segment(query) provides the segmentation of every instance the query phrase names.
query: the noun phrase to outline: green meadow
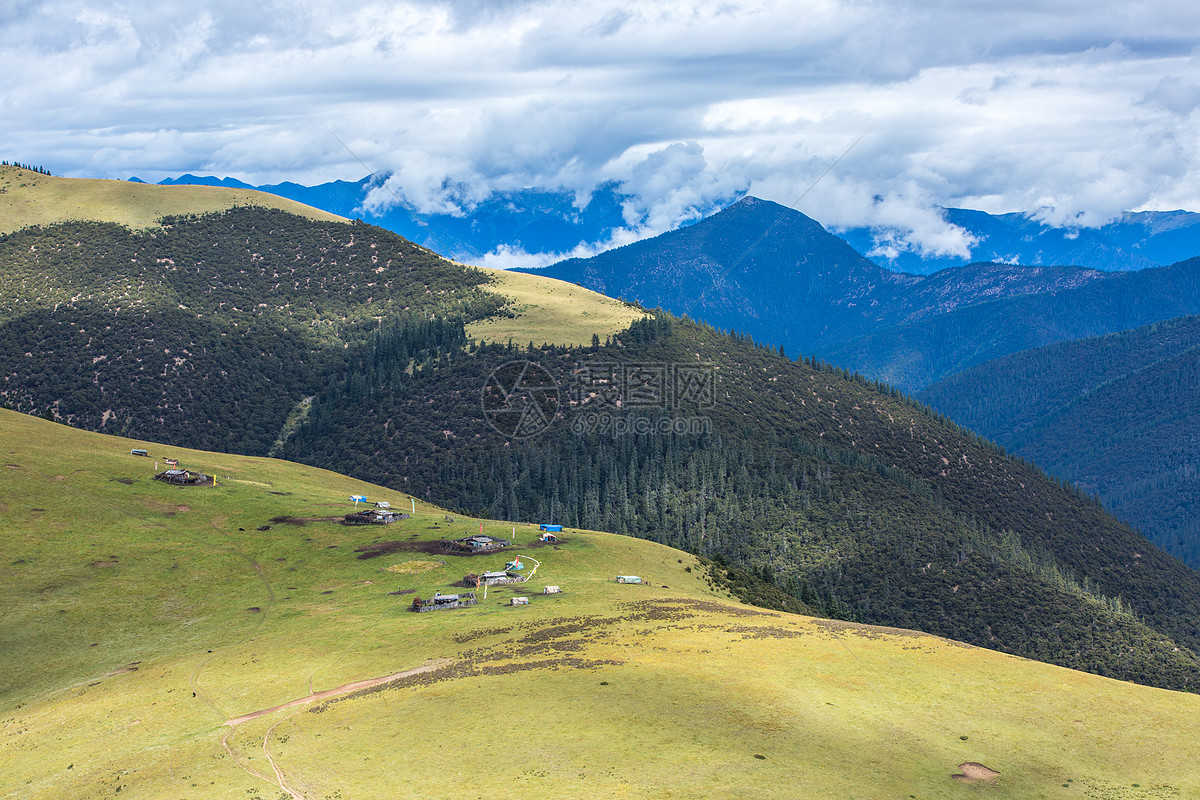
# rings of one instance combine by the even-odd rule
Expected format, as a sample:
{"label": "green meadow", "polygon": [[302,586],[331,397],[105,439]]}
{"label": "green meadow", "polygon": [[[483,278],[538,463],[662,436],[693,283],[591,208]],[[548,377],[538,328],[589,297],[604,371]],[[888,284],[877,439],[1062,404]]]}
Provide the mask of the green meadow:
{"label": "green meadow", "polygon": [[[5,599],[0,641],[0,795],[7,798],[308,798],[473,798],[517,795],[566,797],[961,798],[1182,798],[1200,796],[1200,697],[1123,683],[915,633],[789,615],[744,606],[711,588],[696,558],[650,542],[569,529],[557,545],[539,543],[537,526],[461,518],[418,501],[412,518],[386,526],[344,526],[332,520],[353,510],[353,493],[411,512],[409,495],[284,461],[193,451],[93,434],[3,410],[0,414],[0,579]],[[416,614],[408,611],[413,597],[453,592],[465,574],[500,568],[516,553],[535,574],[525,583],[493,588],[472,608]],[[422,552],[426,543],[480,532],[516,540],[510,551],[469,557]],[[215,486],[175,487],[152,479],[167,457],[218,478]],[[617,574],[639,574],[644,585],[618,585]],[[349,684],[397,675],[392,681],[345,690]],[[359,547],[388,551],[364,560]]]}

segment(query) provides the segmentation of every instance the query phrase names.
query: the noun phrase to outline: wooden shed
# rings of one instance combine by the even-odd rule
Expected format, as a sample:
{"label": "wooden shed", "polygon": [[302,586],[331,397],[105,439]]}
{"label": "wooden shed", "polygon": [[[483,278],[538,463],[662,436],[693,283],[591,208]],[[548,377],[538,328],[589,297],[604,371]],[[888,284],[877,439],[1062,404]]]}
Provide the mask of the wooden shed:
{"label": "wooden shed", "polygon": [[476,605],[476,596],[472,591],[458,594],[443,595],[437,592],[432,598],[424,599],[418,597],[414,599],[410,610],[421,613],[438,610],[448,610]]}

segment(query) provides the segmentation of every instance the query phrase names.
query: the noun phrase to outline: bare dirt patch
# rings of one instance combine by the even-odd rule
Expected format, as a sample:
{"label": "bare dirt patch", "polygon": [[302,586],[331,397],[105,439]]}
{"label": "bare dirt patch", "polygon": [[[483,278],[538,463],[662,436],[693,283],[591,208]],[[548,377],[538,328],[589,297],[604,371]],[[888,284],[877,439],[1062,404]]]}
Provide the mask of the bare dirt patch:
{"label": "bare dirt patch", "polygon": [[958,765],[958,769],[962,771],[960,774],[951,774],[952,779],[960,782],[969,783],[979,781],[993,781],[1000,776],[1000,773],[988,767],[977,762],[965,762]]}
{"label": "bare dirt patch", "polygon": [[135,671],[138,671],[141,661],[136,661],[110,671],[106,673],[106,677],[111,677]]}
{"label": "bare dirt patch", "polygon": [[297,526],[303,526],[310,522],[338,522],[342,520],[342,516],[302,517],[294,517],[285,515],[271,518],[269,521],[277,524],[287,524]]}
{"label": "bare dirt patch", "polygon": [[417,560],[398,563],[384,568],[384,571],[393,573],[404,574],[417,574],[429,571],[442,566],[440,562]]}

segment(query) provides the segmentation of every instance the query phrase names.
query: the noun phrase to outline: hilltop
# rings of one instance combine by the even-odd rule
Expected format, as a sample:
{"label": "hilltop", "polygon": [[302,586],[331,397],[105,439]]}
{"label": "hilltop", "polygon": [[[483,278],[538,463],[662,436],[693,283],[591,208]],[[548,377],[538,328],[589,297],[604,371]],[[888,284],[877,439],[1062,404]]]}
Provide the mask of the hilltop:
{"label": "hilltop", "polygon": [[276,209],[314,220],[347,222],[342,217],[271,194],[250,189],[201,186],[170,187],[109,180],[65,178],[51,176],[14,166],[0,166],[0,234],[35,225],[43,226],[61,222],[82,220],[111,222],[138,229],[156,226],[160,218],[182,214],[198,214],[222,211],[238,206],[255,206]]}
{"label": "hilltop", "polygon": [[[240,207],[217,213],[160,218],[156,228],[136,231],[112,222],[76,221],[24,228],[0,238],[0,397],[10,407],[56,417],[87,428],[162,438],[233,451],[266,454],[285,429],[289,416],[341,366],[348,348],[368,342],[389,322],[437,317],[470,327],[472,335],[487,339],[582,344],[625,328],[644,312],[584,289],[548,279],[483,270],[449,262],[389,232],[359,223],[325,222],[262,207]],[[438,336],[427,329],[409,343],[416,353]]]}
{"label": "hilltop", "polygon": [[[514,524],[454,517],[419,500],[412,518],[378,530],[320,521],[352,510],[351,493],[412,508],[404,494],[288,462],[203,452],[84,432],[0,410],[0,446],[6,455],[4,504],[0,504],[0,578],[9,589],[0,634],[3,795],[21,800],[87,798],[440,796],[524,790],[571,799],[624,793],[758,797],[902,796],[951,797],[968,790],[954,775],[981,778],[987,795],[999,798],[1102,796],[1139,800],[1200,792],[1200,776],[1189,753],[1200,699],[1028,661],[910,631],[862,626],[751,608],[730,599],[695,557],[651,542],[575,529],[564,531],[560,544],[533,548],[537,528],[517,524],[515,551],[538,564],[529,583],[496,588],[475,608],[425,614],[405,612],[413,596],[426,596],[504,558],[441,556],[403,549],[365,560],[360,548],[383,540],[414,544],[478,532],[511,538]],[[217,487],[179,488],[151,480],[154,459],[167,456],[218,477]],[[618,585],[613,576],[644,575],[643,586]],[[537,594],[547,583],[562,586],[560,595]],[[524,590],[529,606],[508,606]]]}

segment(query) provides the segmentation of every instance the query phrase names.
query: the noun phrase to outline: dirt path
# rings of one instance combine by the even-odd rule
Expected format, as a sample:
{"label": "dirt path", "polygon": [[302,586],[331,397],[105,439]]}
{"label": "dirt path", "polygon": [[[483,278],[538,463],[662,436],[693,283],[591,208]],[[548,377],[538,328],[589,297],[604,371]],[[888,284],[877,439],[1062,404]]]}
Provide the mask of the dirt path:
{"label": "dirt path", "polygon": [[449,659],[432,659],[419,667],[385,676],[353,682],[336,688],[310,694],[277,706],[247,714],[228,720],[225,724],[233,727],[275,712],[307,704],[332,697],[375,686],[402,678],[431,671],[451,663]]}
{"label": "dirt path", "polygon": [[294,800],[305,800],[304,796],[293,789],[287,783],[285,777],[269,752],[269,743],[271,735],[276,727],[280,724],[290,719],[292,715],[289,715],[274,724],[269,728],[264,736],[262,748],[263,752],[275,775],[277,785]]}

